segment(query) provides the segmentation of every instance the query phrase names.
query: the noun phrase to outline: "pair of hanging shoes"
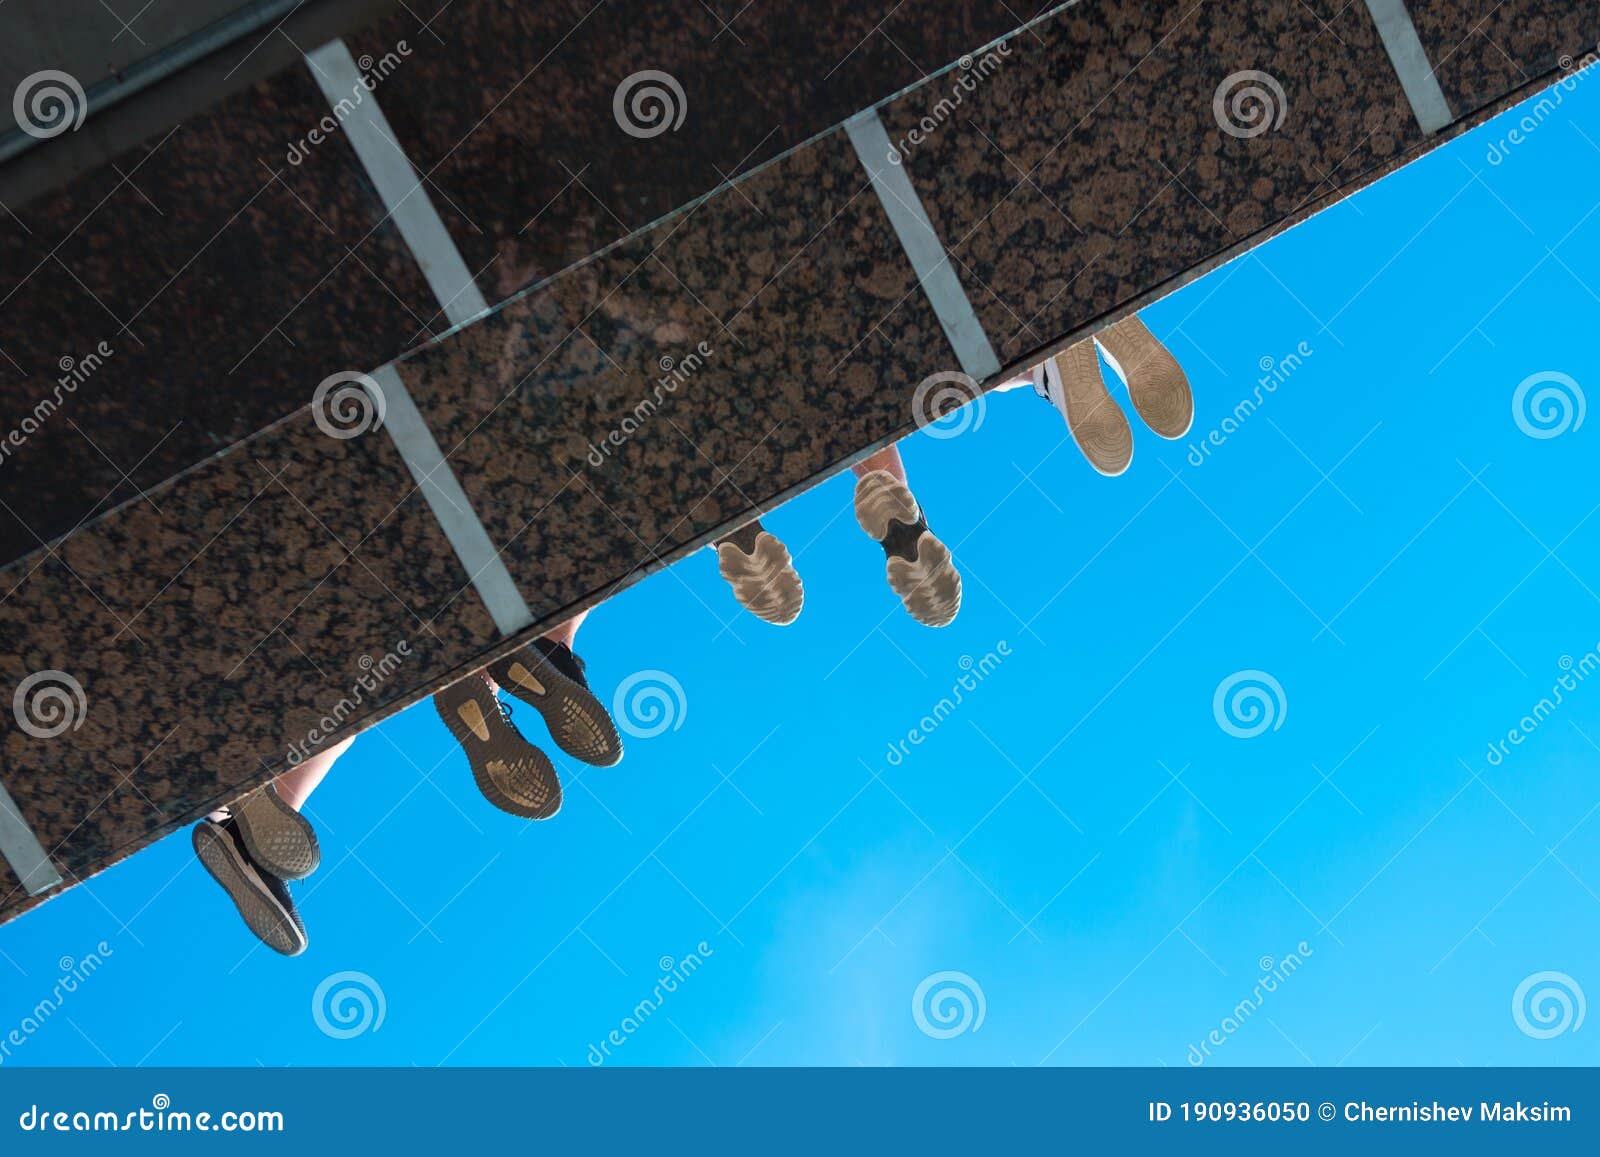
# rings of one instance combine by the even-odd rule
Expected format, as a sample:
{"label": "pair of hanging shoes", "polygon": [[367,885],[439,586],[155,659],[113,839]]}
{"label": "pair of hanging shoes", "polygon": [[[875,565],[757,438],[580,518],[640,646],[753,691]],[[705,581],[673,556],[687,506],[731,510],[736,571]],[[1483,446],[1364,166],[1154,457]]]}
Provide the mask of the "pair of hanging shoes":
{"label": "pair of hanging shoes", "polygon": [[1063,415],[1079,450],[1096,470],[1111,477],[1126,471],[1133,457],[1133,438],[1128,418],[1109,392],[1101,372],[1096,347],[1126,387],[1137,414],[1151,430],[1166,439],[1182,439],[1192,424],[1194,409],[1191,389],[1179,362],[1136,316],[1130,316],[1048,360],[1039,372],[1046,396]]}
{"label": "pair of hanging shoes", "polygon": [[[925,515],[906,483],[886,470],[872,470],[858,479],[853,502],[859,524],[885,550],[887,582],[913,618],[926,626],[943,627],[955,619],[961,603],[961,579],[950,551],[929,529]],[[782,542],[755,520],[715,543],[720,571],[742,606],[766,622],[787,626],[797,618],[803,605],[803,586],[787,549]]]}

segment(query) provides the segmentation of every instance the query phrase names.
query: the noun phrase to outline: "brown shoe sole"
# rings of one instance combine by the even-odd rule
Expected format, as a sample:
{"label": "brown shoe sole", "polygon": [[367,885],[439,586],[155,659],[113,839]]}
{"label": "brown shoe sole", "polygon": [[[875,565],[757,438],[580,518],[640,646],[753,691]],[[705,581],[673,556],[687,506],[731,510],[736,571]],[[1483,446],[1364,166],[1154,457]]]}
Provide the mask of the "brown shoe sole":
{"label": "brown shoe sole", "polygon": [[198,858],[207,871],[229,896],[248,928],[267,946],[286,956],[297,956],[306,950],[308,941],[304,928],[296,914],[284,908],[266,888],[255,869],[243,859],[230,837],[215,823],[204,821],[195,827],[192,840]]}
{"label": "brown shoe sole", "polygon": [[228,809],[238,823],[240,835],[251,858],[258,864],[283,880],[299,880],[309,875],[320,865],[320,850],[317,838],[310,823],[282,799],[270,782],[231,805]]}
{"label": "brown shoe sole", "polygon": [[566,755],[592,766],[608,767],[617,764],[623,756],[623,746],[614,722],[592,691],[566,675],[534,648],[525,648],[490,666],[489,673],[501,688],[540,712],[555,743]]}
{"label": "brown shoe sole", "polygon": [[1178,361],[1137,316],[1131,316],[1101,332],[1097,338],[1111,366],[1127,387],[1135,410],[1148,427],[1163,438],[1180,439],[1187,433],[1193,422],[1194,406],[1191,388]]}
{"label": "brown shoe sole", "polygon": [[514,733],[503,720],[495,695],[476,673],[434,695],[434,704],[441,718],[466,755],[476,783],[483,795],[500,810],[525,819],[541,820],[555,816],[561,807],[562,793],[559,779],[549,756]]}
{"label": "brown shoe sole", "polygon": [[1102,376],[1094,341],[1087,338],[1054,357],[1055,372],[1059,375],[1060,397],[1051,398],[1064,413],[1071,434],[1087,461],[1102,474],[1115,477],[1128,469],[1133,455],[1132,433],[1126,416],[1108,391]]}

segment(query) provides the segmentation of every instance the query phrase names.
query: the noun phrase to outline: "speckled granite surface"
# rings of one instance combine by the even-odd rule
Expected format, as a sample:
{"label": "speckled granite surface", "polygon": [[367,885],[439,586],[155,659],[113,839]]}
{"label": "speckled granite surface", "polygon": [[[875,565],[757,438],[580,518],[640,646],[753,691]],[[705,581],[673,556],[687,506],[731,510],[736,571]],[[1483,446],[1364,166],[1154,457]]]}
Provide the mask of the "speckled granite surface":
{"label": "speckled granite surface", "polygon": [[0,435],[5,439],[42,400],[59,405],[21,445],[4,447],[0,475],[0,562],[9,561],[303,406],[323,377],[337,369],[367,370],[432,334],[437,304],[344,138],[327,139],[295,167],[285,161],[286,145],[326,113],[327,103],[305,70],[294,68],[225,101],[209,116],[195,119],[50,196],[0,214]]}
{"label": "speckled granite surface", "polygon": [[932,360],[946,358],[944,338],[846,139],[837,132],[752,176],[741,188],[640,235],[544,289],[512,300],[487,322],[408,358],[399,367],[496,544],[520,577],[535,615],[549,613],[590,591],[596,572],[619,577],[676,550],[871,442],[908,418],[910,393]]}
{"label": "speckled granite surface", "polygon": [[[799,5],[778,0],[712,0],[665,4],[657,0],[567,0],[517,5],[484,0],[425,0],[349,39],[354,54],[380,56],[404,39],[413,51],[378,94],[398,138],[434,184],[441,214],[491,302],[547,276],[809,138],[1055,5],[1018,6],[1001,0],[821,0]],[[682,90],[683,119],[678,129],[649,138],[629,137],[618,127],[612,97],[624,79],[643,69],[667,73]]]}
{"label": "speckled granite surface", "polygon": [[[1018,358],[1164,282],[1182,270],[1304,207],[1309,199],[1397,156],[1422,138],[1364,6],[1324,0],[1282,0],[1244,5],[1082,4],[1009,45],[1009,52],[917,89],[882,110],[881,116],[942,239],[959,264],[968,292],[1002,361]],[[1281,86],[1281,100],[1260,82],[1240,81],[1228,90],[1256,85],[1283,120],[1254,136],[1235,136],[1220,129],[1212,101],[1229,76],[1245,70],[1265,72]],[[926,119],[939,125],[919,144],[911,136]],[[952,98],[961,105],[946,118],[937,105]]]}
{"label": "speckled granite surface", "polygon": [[[583,605],[911,427],[910,392],[924,374],[952,367],[950,351],[842,134],[836,132],[401,361],[399,369],[541,621]],[[84,528],[56,557],[37,553],[3,570],[1,687],[48,666],[75,672],[93,705],[81,729],[54,740],[34,739],[0,716],[5,782],[69,879],[97,870],[277,769],[283,750],[351,690],[363,654],[375,658],[406,639],[416,652],[348,717],[344,732],[357,730],[516,643],[498,639],[452,554],[384,437],[330,440],[303,410],[174,483]],[[1006,361],[1115,316],[1232,246],[1251,243],[1444,137],[1419,141],[1385,58],[1356,26],[1307,45],[1308,17],[1279,3],[1253,5],[1231,28],[1193,7],[1152,18],[1143,4],[1080,5],[1016,45],[1001,74],[905,161]],[[1277,63],[1291,108],[1278,132],[1219,141],[1208,92],[1233,71]],[[931,106],[943,77],[884,112],[892,134]],[[1082,192],[1080,238],[1031,198],[1056,200],[1064,218]],[[0,869],[0,918],[31,905]],[[627,440],[612,441],[647,396],[658,404]],[[1149,161],[1182,161],[1176,177],[1152,187]],[[1041,165],[1025,189],[1010,157]],[[1051,126],[1069,142],[1050,155],[1047,133],[1023,122]],[[678,384],[657,393],[666,357],[673,359]]]}
{"label": "speckled granite surface", "polygon": [[1571,67],[1593,57],[1600,45],[1600,13],[1586,0],[1565,4],[1546,3],[1539,0],[1410,0],[1409,7],[1420,39],[1429,56],[1446,97],[1458,115],[1531,82],[1555,68],[1569,76]]}

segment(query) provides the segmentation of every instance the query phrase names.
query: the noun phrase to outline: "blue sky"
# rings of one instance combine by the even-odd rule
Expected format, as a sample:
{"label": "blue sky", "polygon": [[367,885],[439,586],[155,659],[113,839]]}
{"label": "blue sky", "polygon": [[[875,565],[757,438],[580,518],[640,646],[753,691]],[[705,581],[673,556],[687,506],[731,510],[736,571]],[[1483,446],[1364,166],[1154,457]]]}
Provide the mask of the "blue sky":
{"label": "blue sky", "polygon": [[[834,478],[766,519],[797,555],[808,599],[798,624],[777,630],[740,613],[704,551],[596,611],[578,641],[601,690],[642,669],[668,672],[684,689],[676,729],[630,743],[620,767],[582,771],[563,759],[568,802],[555,821],[530,827],[491,809],[427,703],[364,736],[312,803],[325,866],[298,891],[313,946],[295,961],[256,948],[180,834],[0,931],[0,1036],[20,1024],[73,960],[108,942],[106,961],[3,1064],[586,1064],[614,1029],[611,1064],[1188,1064],[1214,1030],[1208,1064],[1591,1064],[1600,1059],[1600,1024],[1579,1024],[1537,993],[1600,994],[1600,677],[1576,679],[1600,646],[1600,522],[1593,468],[1600,417],[1536,438],[1514,419],[1513,396],[1534,375],[1565,374],[1580,392],[1600,385],[1593,319],[1600,308],[1600,89],[1585,81],[1497,164],[1489,156],[1518,114],[1510,113],[1146,310],[1144,317],[1186,365],[1198,403],[1189,441],[1166,444],[1136,425],[1136,458],[1124,477],[1099,478],[1031,392],[992,396],[966,433],[902,444],[916,493],[963,565],[966,602],[954,627],[933,633],[907,619],[883,582],[881,551],[854,525],[848,481]],[[382,991],[383,1023],[344,1040],[320,1030],[312,999],[327,977],[360,972]],[[1246,670],[1272,676],[1276,725],[1249,739],[1228,733],[1213,710],[1218,686]],[[912,1001],[925,979],[954,971],[983,1007],[948,1037],[922,1031]],[[887,754],[979,658],[1010,652],[903,761]],[[1189,449],[1253,394],[1269,363],[1283,380],[1198,466]],[[1495,764],[1487,751],[1550,693],[1570,660],[1573,689]],[[627,1018],[692,953],[700,966],[636,1025]]]}

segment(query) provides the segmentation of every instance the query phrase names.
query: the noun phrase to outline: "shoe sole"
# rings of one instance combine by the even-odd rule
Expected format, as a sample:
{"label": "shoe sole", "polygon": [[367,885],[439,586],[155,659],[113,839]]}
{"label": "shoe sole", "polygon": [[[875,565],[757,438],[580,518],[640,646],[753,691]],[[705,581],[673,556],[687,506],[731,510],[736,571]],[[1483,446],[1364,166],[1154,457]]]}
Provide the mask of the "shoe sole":
{"label": "shoe sole", "polygon": [[1131,463],[1134,449],[1131,429],[1126,416],[1108,391],[1101,373],[1094,341],[1086,339],[1057,355],[1046,371],[1057,379],[1052,394],[1059,395],[1058,408],[1063,410],[1069,430],[1081,453],[1094,469],[1106,476],[1116,476],[1126,471]]}
{"label": "shoe sole", "polygon": [[560,749],[573,758],[592,766],[607,767],[620,763],[623,752],[620,736],[609,714],[589,689],[568,677],[542,656],[526,648],[512,656],[491,666],[490,674],[503,689],[540,712],[553,739]]}
{"label": "shoe sole", "polygon": [[270,948],[286,956],[297,956],[306,950],[309,940],[298,920],[267,891],[252,867],[244,860],[230,838],[219,830],[203,823],[194,829],[193,845],[200,862],[233,902],[241,918],[254,935]]}
{"label": "shoe sole", "polygon": [[495,697],[478,675],[473,675],[480,689],[456,690],[460,683],[435,695],[434,704],[441,718],[465,754],[479,790],[497,809],[530,820],[546,820],[559,812],[562,801],[562,788],[553,764],[545,753],[510,732],[502,719]]}
{"label": "shoe sole", "polygon": [[717,545],[719,572],[731,587],[735,598],[745,609],[764,621],[785,627],[796,620],[803,607],[803,585],[784,544],[769,532],[761,531],[756,536],[752,551],[748,554],[733,542],[725,541]]}
{"label": "shoe sole", "polygon": [[1127,388],[1134,407],[1143,422],[1159,436],[1171,440],[1181,439],[1192,426],[1194,411],[1192,391],[1182,367],[1168,349],[1154,336],[1137,316],[1132,316],[1103,331],[1098,340],[1108,363]]}
{"label": "shoe sole", "polygon": [[[960,577],[948,548],[928,529],[917,537],[913,560],[890,552],[886,562],[886,576],[889,584],[913,618],[928,627],[944,627],[954,620],[959,611],[962,591]],[[891,524],[915,525],[922,517],[921,509],[907,486],[886,471],[875,471],[860,478],[855,495],[857,520],[867,534],[883,544],[891,532]]]}
{"label": "shoe sole", "polygon": [[287,804],[270,783],[229,807],[238,824],[240,835],[252,860],[283,880],[299,880],[311,874],[320,865],[320,848],[313,828],[303,816]]}
{"label": "shoe sole", "polygon": [[930,532],[925,531],[919,538],[915,562],[892,555],[887,562],[887,579],[913,618],[924,625],[937,628],[949,625],[959,613],[962,592],[960,576],[954,565],[949,549]]}
{"label": "shoe sole", "polygon": [[906,485],[887,471],[875,470],[858,479],[855,494],[855,510],[858,522],[869,536],[881,543],[889,536],[891,520],[912,526],[921,519],[922,513],[919,505]]}

